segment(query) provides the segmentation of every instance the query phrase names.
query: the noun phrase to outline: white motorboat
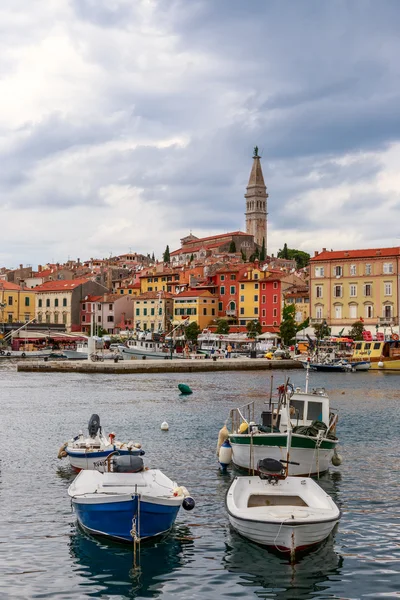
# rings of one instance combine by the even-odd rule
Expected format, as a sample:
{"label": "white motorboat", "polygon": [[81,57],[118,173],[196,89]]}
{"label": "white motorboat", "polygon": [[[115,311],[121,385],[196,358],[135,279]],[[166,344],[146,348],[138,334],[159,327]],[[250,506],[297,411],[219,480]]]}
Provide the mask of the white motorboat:
{"label": "white motorboat", "polygon": [[141,448],[141,444],[132,442],[124,443],[115,440],[115,434],[111,432],[107,438],[103,433],[100,423],[100,419],[98,415],[94,414],[90,418],[88,427],[89,433],[89,437],[84,437],[82,432],[61,446],[57,457],[61,459],[68,456],[71,467],[77,471],[84,470],[107,470],[106,464],[108,457],[112,454],[135,456],[141,456],[145,454]]}
{"label": "white motorboat", "polygon": [[293,556],[297,552],[324,541],[330,534],[340,518],[340,511],[329,495],[311,478],[286,477],[285,468],[281,462],[270,459],[265,459],[257,465],[261,476],[236,477],[228,491],[226,498],[226,506],[232,527],[245,537],[262,545],[272,547],[284,552],[289,552]]}

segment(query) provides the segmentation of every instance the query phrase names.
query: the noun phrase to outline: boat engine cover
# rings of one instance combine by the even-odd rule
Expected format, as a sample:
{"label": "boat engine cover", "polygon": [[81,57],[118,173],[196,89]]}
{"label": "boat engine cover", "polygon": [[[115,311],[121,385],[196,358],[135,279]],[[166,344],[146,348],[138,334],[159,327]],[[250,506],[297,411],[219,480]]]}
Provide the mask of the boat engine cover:
{"label": "boat engine cover", "polygon": [[134,473],[139,472],[144,470],[144,463],[142,458],[138,456],[130,455],[124,455],[120,456],[116,456],[112,461],[113,472],[124,473]]}
{"label": "boat engine cover", "polygon": [[88,426],[89,435],[91,438],[95,438],[97,434],[100,429],[100,417],[96,414],[92,414],[89,421]]}
{"label": "boat engine cover", "polygon": [[269,458],[264,458],[266,459],[259,460],[257,465],[257,469],[260,473],[267,474],[275,474],[279,476],[284,468],[281,462],[277,460]]}

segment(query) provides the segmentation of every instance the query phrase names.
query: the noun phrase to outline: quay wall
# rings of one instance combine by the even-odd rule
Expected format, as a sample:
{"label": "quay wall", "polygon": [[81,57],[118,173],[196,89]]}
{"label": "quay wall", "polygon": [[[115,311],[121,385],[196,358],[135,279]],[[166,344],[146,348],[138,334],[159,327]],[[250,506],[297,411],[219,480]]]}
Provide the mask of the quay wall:
{"label": "quay wall", "polygon": [[54,373],[67,372],[121,374],[132,373],[204,372],[240,370],[247,371],[281,369],[299,369],[303,368],[300,362],[293,360],[238,359],[200,360],[175,359],[171,360],[139,360],[112,362],[114,361],[92,362],[87,360],[79,361],[33,361],[17,363],[17,370],[23,372],[39,372]]}

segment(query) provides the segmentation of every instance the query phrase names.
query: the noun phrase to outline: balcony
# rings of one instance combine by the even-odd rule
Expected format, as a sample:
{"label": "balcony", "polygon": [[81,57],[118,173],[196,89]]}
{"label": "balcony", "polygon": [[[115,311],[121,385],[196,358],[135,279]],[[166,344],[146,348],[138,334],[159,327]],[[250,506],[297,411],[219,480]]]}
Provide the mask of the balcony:
{"label": "balcony", "polygon": [[398,317],[378,317],[377,320],[378,325],[383,326],[390,326],[397,325],[399,321]]}
{"label": "balcony", "polygon": [[327,319],[325,318],[310,318],[309,321],[310,325],[316,325],[321,324]]}
{"label": "balcony", "polygon": [[236,317],[237,315],[237,311],[235,308],[234,310],[230,309],[228,310],[226,310],[226,316],[229,317]]}

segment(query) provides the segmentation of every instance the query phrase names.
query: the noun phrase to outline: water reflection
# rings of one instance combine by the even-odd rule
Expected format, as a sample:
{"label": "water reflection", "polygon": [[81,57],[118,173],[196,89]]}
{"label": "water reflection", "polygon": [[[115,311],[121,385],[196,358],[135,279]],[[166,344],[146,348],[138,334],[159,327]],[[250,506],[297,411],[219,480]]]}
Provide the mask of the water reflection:
{"label": "water reflection", "polygon": [[[185,550],[193,545],[189,528],[183,526],[175,528],[172,534],[154,542],[143,543],[141,547],[140,566],[140,573],[133,572],[133,548],[128,545],[115,543],[91,537],[87,535],[77,526],[71,537],[70,546],[70,553],[74,563],[73,569],[82,577],[81,587],[90,588],[90,597],[113,597],[134,598],[138,596],[151,598],[159,595],[164,585],[164,577],[186,564]],[[94,583],[96,591],[92,591]]]}
{"label": "water reflection", "polygon": [[[239,576],[238,584],[247,587],[263,588],[266,593],[254,592],[261,597],[275,598],[281,600],[307,600],[312,598],[321,597],[320,593],[330,588],[328,583],[331,578],[340,574],[343,564],[343,558],[334,551],[334,533],[323,544],[314,550],[298,556],[295,563],[291,565],[287,556],[277,552],[273,552],[246,540],[232,530],[229,536],[223,561],[224,568]],[[328,597],[334,598],[333,594]]]}

